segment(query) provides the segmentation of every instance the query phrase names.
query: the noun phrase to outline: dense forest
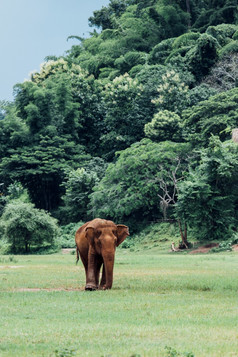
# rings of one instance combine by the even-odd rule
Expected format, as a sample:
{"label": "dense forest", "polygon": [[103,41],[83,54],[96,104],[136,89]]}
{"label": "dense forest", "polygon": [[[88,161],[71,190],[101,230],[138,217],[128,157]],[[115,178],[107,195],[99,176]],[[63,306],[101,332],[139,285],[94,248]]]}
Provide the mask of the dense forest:
{"label": "dense forest", "polygon": [[[238,145],[231,139],[233,130],[238,128],[238,17],[237,0],[111,0],[108,6],[94,12],[89,20],[92,30],[89,38],[73,37],[79,40],[66,54],[60,57],[48,56],[38,73],[33,73],[30,79],[14,86],[14,103],[1,102],[0,119],[0,200],[1,230],[6,233],[6,224],[22,211],[31,214],[34,208],[47,211],[62,225],[91,219],[98,216],[129,225],[132,232],[139,231],[143,225],[161,221],[177,221],[185,244],[190,233],[199,240],[229,240],[236,231],[238,224]],[[9,227],[8,234],[22,226],[18,223]]]}

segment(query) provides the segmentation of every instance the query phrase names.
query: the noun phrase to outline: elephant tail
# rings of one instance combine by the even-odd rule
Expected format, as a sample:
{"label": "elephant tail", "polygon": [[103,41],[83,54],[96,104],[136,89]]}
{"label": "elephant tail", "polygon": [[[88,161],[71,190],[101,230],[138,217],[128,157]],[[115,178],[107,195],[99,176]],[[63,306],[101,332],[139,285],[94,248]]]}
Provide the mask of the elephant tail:
{"label": "elephant tail", "polygon": [[79,251],[77,246],[76,249],[76,255],[77,259],[76,260],[76,265],[78,263],[79,259]]}

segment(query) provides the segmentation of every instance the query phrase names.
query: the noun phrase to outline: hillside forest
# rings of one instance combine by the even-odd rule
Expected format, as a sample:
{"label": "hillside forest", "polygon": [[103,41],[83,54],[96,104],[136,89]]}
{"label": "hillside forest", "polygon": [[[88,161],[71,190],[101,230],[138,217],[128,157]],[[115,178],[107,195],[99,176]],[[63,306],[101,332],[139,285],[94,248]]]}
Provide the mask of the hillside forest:
{"label": "hillside forest", "polygon": [[[227,241],[236,235],[238,223],[238,145],[232,138],[238,125],[238,15],[237,0],[110,0],[109,6],[94,11],[89,20],[92,31],[87,39],[73,34],[67,39],[76,38],[79,42],[60,57],[48,56],[38,72],[32,72],[30,80],[14,85],[14,102],[0,102],[0,241],[7,241],[13,251],[29,250],[30,245],[41,245],[46,241],[51,241],[57,234],[58,225],[65,226],[99,217],[129,225],[131,233],[138,232],[153,222],[177,222],[182,241],[186,245],[191,237],[200,240],[214,240]],[[24,244],[18,240],[21,232],[24,237]]]}

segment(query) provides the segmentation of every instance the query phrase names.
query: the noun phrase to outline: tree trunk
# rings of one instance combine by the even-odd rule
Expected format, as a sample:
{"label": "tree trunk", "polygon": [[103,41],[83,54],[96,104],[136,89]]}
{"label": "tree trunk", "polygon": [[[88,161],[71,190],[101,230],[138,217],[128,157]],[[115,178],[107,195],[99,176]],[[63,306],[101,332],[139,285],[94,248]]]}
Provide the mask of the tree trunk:
{"label": "tree trunk", "polygon": [[191,26],[191,11],[190,4],[190,0],[186,0],[186,4],[187,12],[189,15],[188,26],[188,30],[190,30]]}
{"label": "tree trunk", "polygon": [[180,219],[179,221],[178,219],[179,230],[180,228],[180,233],[183,244],[186,248],[187,250],[188,248],[187,233],[187,225],[185,221],[184,226],[184,232],[182,226]]}

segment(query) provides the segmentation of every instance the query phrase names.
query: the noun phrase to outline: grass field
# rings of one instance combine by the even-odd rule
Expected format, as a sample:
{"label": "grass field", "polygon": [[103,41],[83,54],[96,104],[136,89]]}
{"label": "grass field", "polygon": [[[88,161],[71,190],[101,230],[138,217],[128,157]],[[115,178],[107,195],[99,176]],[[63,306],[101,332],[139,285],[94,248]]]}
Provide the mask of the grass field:
{"label": "grass field", "polygon": [[134,252],[122,249],[117,251],[115,267],[113,289],[109,291],[84,292],[84,272],[81,264],[75,267],[75,257],[69,254],[65,255],[58,254],[45,256],[18,256],[14,257],[0,256],[0,357],[31,356],[138,356],[165,356],[169,357],[182,356],[208,356],[221,357],[238,356],[238,253],[226,253],[199,255],[179,254],[161,254],[153,250]]}

